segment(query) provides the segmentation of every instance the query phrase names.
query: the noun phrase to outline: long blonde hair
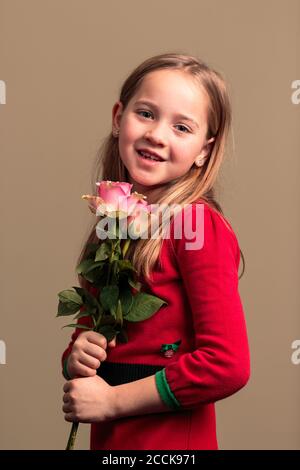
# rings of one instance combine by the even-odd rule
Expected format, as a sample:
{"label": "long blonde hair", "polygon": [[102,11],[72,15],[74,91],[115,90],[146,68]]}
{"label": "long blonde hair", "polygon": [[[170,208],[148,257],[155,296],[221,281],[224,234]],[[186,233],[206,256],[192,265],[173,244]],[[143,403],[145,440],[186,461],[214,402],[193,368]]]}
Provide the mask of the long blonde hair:
{"label": "long blonde hair", "polygon": [[[209,98],[207,139],[214,138],[209,154],[201,168],[193,165],[186,174],[164,185],[163,190],[156,198],[155,204],[171,205],[175,204],[183,206],[201,199],[205,201],[219,213],[224,214],[220,205],[216,200],[214,185],[223,159],[228,136],[231,128],[232,114],[228,93],[224,80],[221,75],[199,59],[193,56],[177,53],[165,53],[148,58],[132,71],[121,88],[119,100],[123,105],[123,111],[131,99],[139,89],[145,76],[151,72],[161,69],[168,69],[179,70],[186,73],[195,80],[201,88],[205,90]],[[111,132],[104,140],[97,153],[92,176],[92,193],[96,195],[96,181],[104,180],[129,182],[127,170],[120,157],[118,141]],[[138,276],[150,277],[153,269],[157,262],[160,262],[159,255],[163,239],[163,235],[159,228],[159,235],[151,238],[135,240],[131,244],[126,257],[130,259],[137,271]],[[99,243],[96,233],[97,220],[94,224],[80,254],[77,265],[83,260],[86,254],[88,243]],[[80,285],[87,286],[86,281],[79,275]],[[243,265],[242,278],[245,268],[245,262],[243,254],[240,249]]]}

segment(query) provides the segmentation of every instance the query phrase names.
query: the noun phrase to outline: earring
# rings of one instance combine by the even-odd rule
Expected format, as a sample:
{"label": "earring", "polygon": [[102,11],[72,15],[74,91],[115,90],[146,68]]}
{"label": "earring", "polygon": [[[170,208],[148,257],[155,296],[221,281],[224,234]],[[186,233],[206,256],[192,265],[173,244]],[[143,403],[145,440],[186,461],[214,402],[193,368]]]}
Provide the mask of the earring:
{"label": "earring", "polygon": [[118,129],[114,129],[113,131],[113,135],[114,137],[118,137],[119,134],[119,130]]}
{"label": "earring", "polygon": [[196,160],[195,164],[196,162],[196,166],[200,167],[201,165],[201,159],[197,159],[199,160]]}

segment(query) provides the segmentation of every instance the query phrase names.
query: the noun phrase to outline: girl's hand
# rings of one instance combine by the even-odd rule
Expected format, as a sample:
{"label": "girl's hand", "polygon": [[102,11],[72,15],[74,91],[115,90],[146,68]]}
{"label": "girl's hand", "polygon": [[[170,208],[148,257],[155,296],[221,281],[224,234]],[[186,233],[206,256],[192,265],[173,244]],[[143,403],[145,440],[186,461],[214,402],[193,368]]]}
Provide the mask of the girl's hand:
{"label": "girl's hand", "polygon": [[91,377],[96,375],[96,372],[102,362],[106,359],[107,355],[106,350],[107,346],[115,347],[116,345],[116,340],[115,338],[107,345],[107,340],[103,335],[93,331],[87,331],[79,334],[79,335],[74,344],[67,363],[67,369],[70,377]]}
{"label": "girl's hand", "polygon": [[100,377],[96,375],[96,376],[85,378],[79,378],[71,380],[65,383],[63,389],[65,393],[63,397],[64,404],[62,409],[65,414],[65,420],[71,422],[75,421],[83,423],[102,422],[111,420],[115,418],[115,396],[114,387],[109,385]]}

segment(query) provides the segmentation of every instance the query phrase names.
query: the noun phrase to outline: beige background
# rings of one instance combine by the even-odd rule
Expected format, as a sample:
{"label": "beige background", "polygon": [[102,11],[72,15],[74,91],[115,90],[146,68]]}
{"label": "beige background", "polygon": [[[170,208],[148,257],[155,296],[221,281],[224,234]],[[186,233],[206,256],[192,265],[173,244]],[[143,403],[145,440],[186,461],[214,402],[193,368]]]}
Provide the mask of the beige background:
{"label": "beige background", "polygon": [[[98,146],[111,127],[111,110],[123,81],[129,72],[146,57],[163,52],[180,51],[197,55],[223,73],[229,84],[234,112],[235,152],[223,167],[219,187],[220,202],[237,235],[246,259],[246,272],[239,285],[247,321],[252,359],[252,375],[248,386],[237,394],[217,404],[219,447],[223,449],[300,449],[300,366],[291,363],[292,341],[300,339],[299,248],[300,223],[299,174],[299,106],[291,103],[291,82],[300,78],[300,1],[251,0],[185,0],[107,2],[98,0],[0,0],[0,80],[5,80],[7,88],[6,105],[0,105],[1,197],[1,270],[0,339],[5,341],[7,349],[6,365],[0,365],[0,449],[63,449],[71,426],[63,420],[61,405],[63,380],[60,368],[60,357],[69,340],[71,329],[60,329],[67,322],[56,319],[57,292],[78,284],[74,271],[77,257],[92,217],[80,196],[89,191],[92,166]],[[76,448],[88,448],[88,425],[81,425]]]}

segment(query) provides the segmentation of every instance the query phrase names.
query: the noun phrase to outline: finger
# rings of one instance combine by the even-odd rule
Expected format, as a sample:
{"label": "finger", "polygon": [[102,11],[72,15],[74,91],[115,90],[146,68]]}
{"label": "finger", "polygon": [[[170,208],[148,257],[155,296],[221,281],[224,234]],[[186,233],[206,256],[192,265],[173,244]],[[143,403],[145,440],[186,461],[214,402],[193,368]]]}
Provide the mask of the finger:
{"label": "finger", "polygon": [[62,411],[65,413],[72,413],[73,409],[71,405],[68,403],[64,404],[62,407]]}
{"label": "finger", "polygon": [[96,374],[96,369],[90,368],[80,363],[78,363],[77,367],[76,365],[77,375],[83,377],[88,377],[95,376]]}
{"label": "finger", "polygon": [[[79,359],[79,363],[86,367],[93,369],[98,369],[100,366],[101,361],[100,360],[93,357],[84,353],[83,353]],[[103,358],[103,355],[102,356]]]}
{"label": "finger", "polygon": [[67,393],[68,392],[70,391],[71,387],[71,381],[68,381],[64,384],[63,391]]}
{"label": "finger", "polygon": [[64,394],[63,397],[63,402],[66,403],[70,402],[70,399],[69,394]]}
{"label": "finger", "polygon": [[116,345],[116,336],[113,340],[108,343],[108,347],[115,347]]}
{"label": "finger", "polygon": [[78,420],[76,419],[75,418],[75,417],[73,413],[67,413],[66,415],[65,413],[64,419],[69,422],[74,422]]}
{"label": "finger", "polygon": [[87,337],[86,337],[89,342],[93,344],[95,344],[105,349],[106,349],[107,345],[107,341],[105,337],[101,334],[96,332],[91,331]]}
{"label": "finger", "polygon": [[90,356],[92,356],[97,359],[101,361],[105,360],[106,358],[106,354],[105,349],[97,345],[91,343],[87,343],[84,348],[83,351]]}

